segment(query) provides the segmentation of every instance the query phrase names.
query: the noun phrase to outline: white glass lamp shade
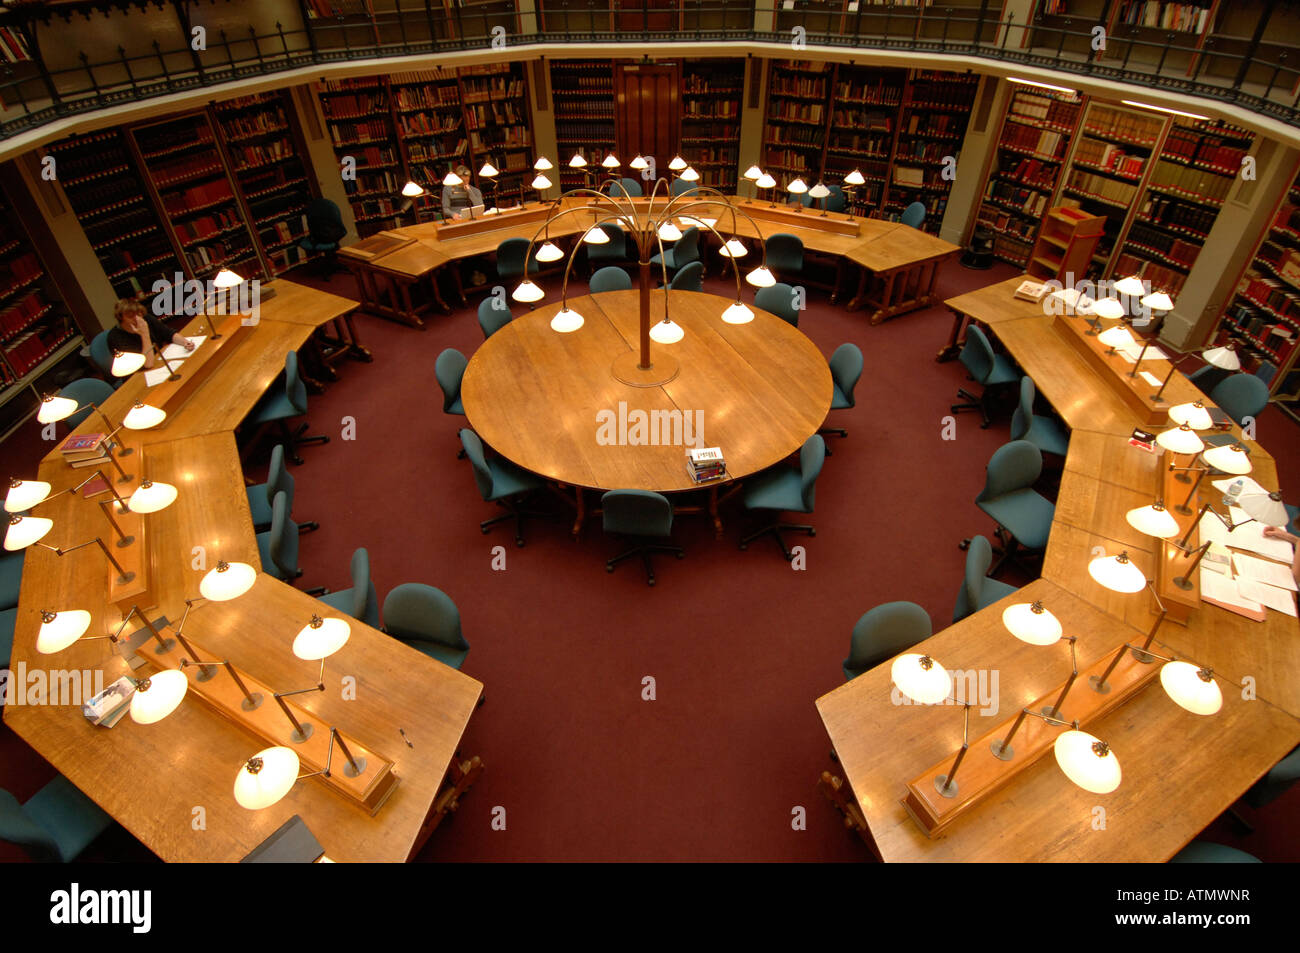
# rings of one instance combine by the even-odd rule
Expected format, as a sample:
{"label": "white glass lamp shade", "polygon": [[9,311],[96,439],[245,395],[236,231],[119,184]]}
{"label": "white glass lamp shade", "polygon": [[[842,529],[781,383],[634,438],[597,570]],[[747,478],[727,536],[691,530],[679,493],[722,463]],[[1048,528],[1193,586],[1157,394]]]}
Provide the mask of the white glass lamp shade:
{"label": "white glass lamp shade", "polygon": [[744,178],[750,181],[756,181],[764,174],[758,166],[754,165],[744,172],[743,177]]}
{"label": "white glass lamp shade", "polygon": [[776,181],[774,177],[767,173],[763,173],[756,181],[756,187],[767,189],[776,187]]}
{"label": "white glass lamp shade", "polygon": [[616,169],[621,166],[621,162],[619,161],[614,153],[609,153],[602,161],[601,165],[606,169]]}
{"label": "white glass lamp shade", "polygon": [[66,610],[61,612],[43,613],[43,620],[38,632],[36,647],[41,654],[52,654],[63,650],[75,643],[88,630],[91,620],[91,614],[84,610]]}
{"label": "white glass lamp shade", "polygon": [[165,410],[136,401],[123,419],[123,426],[129,430],[145,430],[156,426],[166,419],[167,415]]}
{"label": "white glass lamp shade", "polygon": [[1249,455],[1238,443],[1228,445],[1212,447],[1205,450],[1202,454],[1202,458],[1208,465],[1221,472],[1233,475],[1244,475],[1250,473],[1253,468]]}
{"label": "white glass lamp shade", "polygon": [[1093,311],[1098,317],[1106,319],[1117,319],[1123,317],[1125,313],[1124,306],[1115,298],[1100,298],[1094,302]]}
{"label": "white glass lamp shade", "polygon": [[401,191],[401,195],[408,198],[413,198],[424,194],[424,189],[419,185],[413,181],[407,181]]}
{"label": "white glass lamp shade", "polygon": [[1169,311],[1173,309],[1174,304],[1168,294],[1162,291],[1159,291],[1140,299],[1141,304],[1145,305],[1155,311]]}
{"label": "white glass lamp shade", "polygon": [[1013,636],[1022,641],[1032,645],[1045,646],[1055,644],[1060,638],[1063,632],[1062,625],[1055,615],[1038,603],[1020,603],[1009,606],[1003,611],[1002,620],[1004,625]]}
{"label": "white glass lamp shade", "polygon": [[589,244],[596,245],[606,244],[610,242],[609,234],[602,228],[598,227],[594,227],[589,229],[583,234],[582,241]]}
{"label": "white glass lamp shade", "polygon": [[1117,325],[1099,334],[1098,341],[1109,348],[1116,348],[1127,347],[1136,342],[1127,327]]}
{"label": "white glass lamp shade", "polygon": [[1211,365],[1227,370],[1239,370],[1241,366],[1240,360],[1235,349],[1224,347],[1216,347],[1203,352],[1203,358]]}
{"label": "white glass lamp shade", "polygon": [[545,296],[541,288],[530,280],[525,280],[516,288],[512,294],[513,299],[521,302],[528,303],[539,301]]}
{"label": "white glass lamp shade", "polygon": [[[533,168],[538,172],[548,171],[555,168],[549,159],[542,155],[535,162]],[[574,156],[575,159],[582,158],[579,156]],[[573,165],[572,161],[569,165]]]}
{"label": "white glass lamp shade", "polygon": [[259,810],[274,805],[286,795],[297,780],[300,762],[297,753],[285,746],[277,746],[259,751],[241,766],[234,785],[234,797],[241,806],[250,810]]}
{"label": "white glass lamp shade", "polygon": [[550,323],[551,329],[559,333],[570,333],[576,331],[584,325],[584,318],[580,313],[566,307],[557,312],[553,317]]}
{"label": "white glass lamp shade", "polygon": [[122,377],[130,375],[141,368],[145,362],[145,357],[143,353],[124,351],[114,352],[114,357],[111,367],[111,373],[115,376]]}
{"label": "white glass lamp shade", "polygon": [[1070,780],[1078,786],[1092,793],[1105,794],[1114,791],[1121,782],[1121,771],[1117,758],[1103,742],[1086,732],[1075,730],[1068,730],[1059,735],[1055,742],[1054,751],[1058,765]]}
{"label": "white glass lamp shade", "polygon": [[561,260],[564,256],[563,252],[554,242],[546,241],[537,251],[534,257],[541,262],[551,262]]}
{"label": "white glass lamp shade", "polygon": [[1090,561],[1088,568],[1090,574],[1094,580],[1104,587],[1112,591],[1131,594],[1141,591],[1148,584],[1144,573],[1131,560],[1125,551],[1115,557],[1099,556]]}
{"label": "white glass lamp shade", "polygon": [[244,279],[236,273],[228,269],[221,268],[213,279],[213,286],[216,288],[228,288],[235,287],[242,283]]}
{"label": "white glass lamp shade", "polygon": [[1165,449],[1178,454],[1195,454],[1201,452],[1205,445],[1198,435],[1186,424],[1182,424],[1177,428],[1164,431],[1159,434],[1156,439],[1158,444]]}
{"label": "white glass lamp shade", "polygon": [[754,317],[754,312],[742,303],[737,301],[725,309],[722,315],[722,319],[725,323],[734,324],[745,324],[753,321]]}
{"label": "white glass lamp shade", "polygon": [[776,283],[775,278],[766,266],[759,266],[746,274],[746,281],[753,286],[759,288],[772,286]]}
{"label": "white glass lamp shade", "polygon": [[499,175],[499,171],[489,161],[485,161],[478,173],[481,178],[494,178]]}
{"label": "white glass lamp shade", "polygon": [[302,660],[315,661],[331,656],[342,648],[350,638],[350,625],[340,618],[321,618],[315,615],[311,621],[298,632],[292,646],[293,654]]}
{"label": "white glass lamp shade", "polygon": [[659,227],[657,231],[658,237],[663,241],[676,241],[682,237],[682,233],[675,223],[671,221],[665,221]]}
{"label": "white glass lamp shade", "polygon": [[802,194],[808,192],[808,185],[800,178],[796,178],[787,185],[787,191],[793,194]]}
{"label": "white glass lamp shade", "polygon": [[15,551],[26,548],[42,539],[52,529],[53,521],[45,518],[30,516],[11,516],[4,541],[4,548],[8,551]]}
{"label": "white glass lamp shade", "polygon": [[726,241],[719,251],[720,255],[731,258],[740,258],[745,256],[749,252],[744,244],[737,239],[733,238]]}
{"label": "white glass lamp shade", "polygon": [[1163,539],[1168,539],[1178,535],[1180,531],[1178,523],[1165,507],[1157,503],[1129,510],[1126,514],[1126,519],[1132,527],[1147,535]]}
{"label": "white glass lamp shade", "polygon": [[166,670],[150,676],[139,684],[131,697],[130,712],[132,720],[139,724],[153,724],[165,718],[177,708],[187,693],[189,681],[185,674],[178,670]]}
{"label": "white glass lamp shade", "polygon": [[1169,419],[1176,424],[1186,424],[1194,430],[1203,430],[1210,429],[1213,425],[1213,420],[1201,400],[1172,406],[1169,411]]}
{"label": "white glass lamp shade", "polygon": [[1161,668],[1160,679],[1163,687],[1170,698],[1181,707],[1192,713],[1202,715],[1213,715],[1221,709],[1223,701],[1222,693],[1215,679],[1207,672],[1185,661],[1173,661],[1167,663]]}
{"label": "white glass lamp shade", "polygon": [[146,514],[157,512],[169,506],[177,497],[178,491],[175,486],[164,482],[144,481],[128,499],[128,507],[132,512]]}
{"label": "white glass lamp shade", "polygon": [[945,669],[936,661],[927,656],[915,653],[907,653],[897,657],[891,665],[891,679],[903,695],[921,704],[934,704],[947,698],[951,690],[951,679]]}
{"label": "white glass lamp shade", "polygon": [[809,189],[808,193],[811,198],[819,200],[827,197],[831,194],[829,188],[819,181]]}
{"label": "white glass lamp shade", "polygon": [[52,488],[50,483],[42,481],[33,481],[19,480],[11,483],[5,499],[4,508],[11,513],[23,512],[45,500],[48,496]]}
{"label": "white glass lamp shade", "polygon": [[844,184],[852,186],[857,186],[865,184],[865,179],[862,174],[858,169],[853,169],[844,179]]}
{"label": "white glass lamp shade", "polygon": [[649,167],[646,159],[642,155],[638,154],[629,163],[629,168],[639,171],[643,171]]}
{"label": "white glass lamp shade", "polygon": [[669,169],[673,171],[680,172],[688,167],[687,163],[680,155],[676,155],[669,163]]}
{"label": "white glass lamp shade", "polygon": [[454,172],[448,172],[441,182],[445,186],[458,186],[464,184],[464,180]]}
{"label": "white glass lamp shade", "polygon": [[239,562],[228,563],[221,561],[218,565],[206,573],[200,583],[200,593],[203,598],[216,602],[227,601],[236,598],[251,589],[256,581],[257,572],[250,564]]}
{"label": "white glass lamp shade", "polygon": [[55,422],[65,419],[78,409],[77,401],[65,397],[50,395],[43,398],[38,413],[38,421],[43,424]]}
{"label": "white glass lamp shade", "polygon": [[1238,501],[1243,511],[1263,525],[1276,527],[1285,526],[1290,519],[1279,493],[1256,493],[1242,494]]}
{"label": "white glass lamp shade", "polygon": [[544,190],[552,187],[552,182],[544,174],[540,173],[532,180],[531,187],[537,190]]}
{"label": "white glass lamp shade", "polygon": [[[585,168],[588,163],[581,153],[575,153],[568,163],[570,168]],[[551,166],[548,164],[545,168],[550,170]]]}
{"label": "white glass lamp shade", "polygon": [[649,335],[652,340],[661,344],[672,344],[681,341],[684,336],[684,330],[677,324],[670,319],[656,323],[650,330]]}
{"label": "white glass lamp shade", "polygon": [[680,178],[685,181],[692,182],[700,180],[700,174],[692,167],[687,166],[680,174]]}
{"label": "white glass lamp shade", "polygon": [[1115,290],[1120,293],[1130,297],[1139,296],[1146,294],[1147,289],[1144,282],[1138,276],[1128,276],[1116,282],[1114,286]]}

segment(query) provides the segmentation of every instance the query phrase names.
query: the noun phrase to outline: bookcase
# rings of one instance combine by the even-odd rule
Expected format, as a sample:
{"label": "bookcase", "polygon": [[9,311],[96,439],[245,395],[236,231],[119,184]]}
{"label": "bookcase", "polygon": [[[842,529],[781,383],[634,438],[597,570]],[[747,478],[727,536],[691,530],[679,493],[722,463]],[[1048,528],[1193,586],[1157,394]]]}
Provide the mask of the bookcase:
{"label": "bookcase", "polygon": [[1116,274],[1138,274],[1151,280],[1153,287],[1175,295],[1182,287],[1203,246],[1233,183],[1241,171],[1243,161],[1253,142],[1253,133],[1220,121],[1198,121],[1178,117],[1171,123],[1113,267]]}
{"label": "bookcase", "polygon": [[909,204],[920,201],[927,209],[925,230],[937,233],[951,189],[951,172],[945,177],[945,166],[953,170],[963,141],[979,79],[975,75],[920,70],[912,72],[904,94],[889,186],[881,205],[882,214],[889,217],[900,215]]}
{"label": "bookcase", "polygon": [[390,102],[387,81],[377,76],[323,81],[316,86],[334,150],[341,163],[350,158],[355,161],[355,176],[343,179],[360,237],[398,226],[401,202],[397,197],[405,181]]}
{"label": "bookcase", "polygon": [[[605,155],[615,149],[616,133],[613,68],[611,61],[564,60],[550,62],[550,81],[556,129],[558,155],[554,160],[560,188],[566,191],[587,184],[583,171],[571,169],[568,164],[574,153],[581,152],[590,165],[598,165]],[[553,183],[557,181],[555,175],[547,174]]]}
{"label": "bookcase", "polygon": [[833,181],[840,181],[854,169],[858,169],[867,181],[852,192],[852,210],[854,214],[866,215],[880,207],[889,178],[890,159],[894,154],[899,131],[899,109],[902,104],[907,75],[905,70],[856,67],[841,64],[836,72],[831,103],[830,125],[824,164],[825,174]]}
{"label": "bookcase", "polygon": [[700,184],[731,194],[736,191],[738,175],[741,103],[744,89],[745,62],[733,59],[716,61],[703,60],[684,62],[682,72],[682,121],[681,150],[687,160],[701,175]]}
{"label": "bookcase", "polygon": [[387,80],[395,117],[399,158],[404,145],[405,163],[401,171],[386,170],[387,174],[377,176],[374,184],[394,185],[384,196],[374,196],[373,201],[380,203],[382,212],[396,202],[399,207],[404,200],[394,197],[409,178],[426,189],[426,194],[413,199],[423,218],[432,211],[441,212],[441,180],[460,163],[471,165],[463,113],[461,89],[455,69],[433,69],[391,75]]}
{"label": "bookcase", "polygon": [[976,226],[992,234],[994,256],[1018,267],[1027,266],[1042,221],[1060,181],[1064,158],[1078,125],[1083,102],[1077,94],[1064,94],[1036,87],[1015,87],[1008,102],[988,178],[976,216]]}
{"label": "bookcase", "polygon": [[[476,174],[486,160],[500,171],[495,191],[479,183],[490,203],[493,199],[502,206],[515,205],[531,197],[533,138],[529,120],[527,83],[523,63],[514,62],[460,68],[459,73],[465,122],[470,152],[473,157],[472,170]],[[408,149],[414,145],[408,140]]]}
{"label": "bookcase", "polygon": [[57,178],[116,295],[126,297],[149,291],[157,279],[172,283],[175,273],[183,271],[174,246],[144,185],[140,168],[127,142],[125,130],[112,129],[66,138],[46,147],[48,154],[54,157]]}
{"label": "bookcase", "polygon": [[1103,233],[1105,222],[1104,216],[1090,214],[1077,207],[1060,206],[1052,209],[1044,216],[1026,268],[1029,274],[1042,280],[1057,279],[1068,287],[1073,286],[1078,276],[1084,274],[1093,256],[1095,248]]}
{"label": "bookcase", "polygon": [[[1088,57],[1092,52],[1088,32],[1092,26],[1109,23],[1112,0],[1036,0],[1030,22],[1034,28],[1024,33],[1023,46],[1045,47],[1071,54],[1076,57]],[[1086,35],[1062,37],[1060,31],[1065,30]]]}
{"label": "bookcase", "polygon": [[767,114],[764,133],[761,167],[777,180],[776,190],[783,200],[789,197],[783,191],[787,183],[794,178],[815,175],[823,166],[829,110],[828,101],[836,64],[807,61],[771,61],[768,81]]}
{"label": "bookcase", "polygon": [[1300,423],[1300,369],[1296,365],[1300,339],[1300,171],[1299,167],[1291,187],[1280,203],[1255,252],[1254,258],[1243,272],[1232,298],[1207,342],[1221,343],[1227,339],[1236,340],[1247,368],[1251,365],[1269,382],[1275,403]]}

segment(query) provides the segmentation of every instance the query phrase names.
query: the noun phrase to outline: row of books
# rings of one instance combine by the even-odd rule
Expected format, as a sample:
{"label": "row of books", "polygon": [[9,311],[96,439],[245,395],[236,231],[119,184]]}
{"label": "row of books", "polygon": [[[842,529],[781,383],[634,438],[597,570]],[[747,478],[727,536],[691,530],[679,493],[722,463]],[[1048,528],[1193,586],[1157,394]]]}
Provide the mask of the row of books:
{"label": "row of books", "polygon": [[307,233],[308,227],[305,214],[301,216],[291,224],[291,219],[283,219],[262,227],[264,230],[261,236],[263,243],[267,245],[294,241]]}
{"label": "row of books", "polygon": [[873,82],[866,80],[842,80],[836,83],[834,99],[840,101],[865,102],[878,105],[897,106],[902,102],[903,88],[901,76],[897,79],[882,76]]}
{"label": "row of books", "polygon": [[20,378],[28,373],[61,344],[72,337],[73,333],[71,328],[64,326],[48,326],[24,332],[6,346],[6,357]]}
{"label": "row of books", "polygon": [[392,169],[383,169],[366,173],[364,177],[359,174],[356,180],[348,179],[344,181],[344,189],[350,196],[358,192],[371,192],[396,193],[403,183],[399,182],[397,174]]}
{"label": "row of books", "polygon": [[174,184],[221,174],[225,171],[220,162],[213,162],[209,157],[203,156],[164,163],[150,168],[151,177],[156,187],[165,188]]}
{"label": "row of books", "polygon": [[[411,71],[393,74],[389,78],[390,84],[396,87],[402,87],[410,85],[455,83],[457,79],[456,69],[451,68],[437,68],[427,70]],[[496,67],[464,67],[465,73],[477,73],[481,71],[495,71]]]}
{"label": "row of books", "polygon": [[36,316],[40,314],[47,305],[41,293],[33,291],[0,313],[0,337],[7,338],[27,327]]}
{"label": "row of books", "polygon": [[824,76],[812,76],[796,74],[780,76],[773,81],[769,89],[769,96],[784,96],[821,98],[826,95],[827,83]]}
{"label": "row of books", "polygon": [[364,122],[329,122],[332,143],[335,148],[346,147],[359,143],[371,141],[386,142],[389,138],[388,124],[384,120],[377,119]]}
{"label": "row of books", "polygon": [[1135,275],[1150,282],[1151,288],[1164,290],[1175,298],[1188,277],[1180,272],[1126,251],[1118,255],[1111,271],[1112,274]]}
{"label": "row of books", "polygon": [[993,249],[995,256],[1023,266],[1032,253],[1032,242],[1022,241],[1010,236],[995,234],[994,238]]}
{"label": "row of books", "polygon": [[1016,149],[1059,158],[1062,154],[1066,138],[1063,134],[1050,130],[1043,130],[1017,123],[1007,123],[1002,131],[1001,144]]}
{"label": "row of books", "polygon": [[156,231],[138,238],[131,247],[114,247],[100,254],[106,272],[111,275],[123,269],[135,269],[137,264],[165,258],[174,260],[170,243],[161,232]]}
{"label": "row of books", "polygon": [[327,119],[338,119],[360,117],[387,111],[387,98],[383,92],[370,92],[370,93],[346,95],[334,95],[320,99],[324,114]]}
{"label": "row of books", "polygon": [[502,74],[489,79],[481,79],[465,83],[464,102],[472,102],[491,99],[512,98],[521,98],[524,94],[524,85],[522,80],[517,76]]}
{"label": "row of books", "polygon": [[770,117],[774,119],[793,120],[808,123],[821,123],[825,115],[825,110],[823,104],[795,101],[783,101],[776,107]]}
{"label": "row of books", "polygon": [[234,139],[266,132],[272,132],[287,128],[288,123],[283,108],[277,106],[262,112],[222,117],[222,128],[227,139]]}
{"label": "row of books", "polygon": [[[1239,302],[1235,306],[1233,315],[1239,327],[1262,341],[1265,330],[1276,327],[1281,327],[1291,331],[1290,327],[1284,323],[1279,323],[1277,317],[1269,313],[1252,308],[1248,303]],[[1300,318],[1292,317],[1293,322]]]}
{"label": "row of books", "polygon": [[1170,226],[1186,229],[1207,236],[1217,217],[1217,211],[1187,204],[1176,198],[1148,192],[1140,212],[1142,217],[1151,221]]}
{"label": "row of books", "polygon": [[1241,146],[1226,145],[1214,138],[1209,138],[1190,129],[1175,126],[1171,131],[1161,153],[1170,153],[1189,162],[1202,164],[1226,175],[1234,176],[1240,172],[1243,158],[1248,154],[1248,149]]}
{"label": "row of books", "polygon": [[892,145],[892,136],[888,133],[863,133],[865,134],[843,135],[837,136],[830,148],[836,151],[840,151],[887,156]]}
{"label": "row of books", "polygon": [[990,179],[986,187],[985,199],[1020,210],[1031,216],[1038,217],[1046,213],[1050,196],[1046,193],[1018,186],[1010,182],[994,179]]}
{"label": "row of books", "polygon": [[1149,182],[1150,187],[1168,191],[1212,204],[1220,204],[1226,197],[1235,179],[1220,176],[1198,169],[1163,160],[1156,163]]}
{"label": "row of books", "polygon": [[1205,32],[1211,12],[1212,0],[1196,0],[1192,2],[1165,2],[1161,0],[1123,0],[1117,15],[1117,23],[1190,33],[1199,35]]}
{"label": "row of books", "polygon": [[1274,241],[1265,241],[1261,246],[1256,256],[1256,260],[1269,266],[1284,280],[1300,291],[1300,251],[1283,246]]}
{"label": "row of books", "polygon": [[31,59],[26,43],[21,31],[8,27],[0,27],[0,52],[4,57],[6,61],[11,63],[27,61]]}
{"label": "row of books", "polygon": [[740,114],[740,104],[738,100],[715,99],[706,99],[702,100],[688,98],[682,100],[682,106],[685,116],[692,118],[727,119],[736,119]]}
{"label": "row of books", "polygon": [[185,256],[192,270],[200,271],[216,263],[228,261],[240,248],[225,242],[218,242],[208,245],[197,245],[185,250]]}
{"label": "row of books", "polygon": [[1009,164],[1002,166],[1002,173],[1012,180],[1042,190],[1050,191],[1054,188],[1057,166],[1052,163],[1045,163],[1035,158],[1021,158],[1013,166]]}
{"label": "row of books", "polygon": [[11,259],[7,263],[8,270],[16,283],[22,281],[40,273],[42,269],[39,259],[35,252],[28,251]]}
{"label": "row of books", "polygon": [[1076,169],[1071,171],[1065,187],[1088,196],[1100,199],[1121,207],[1126,208],[1133,202],[1137,188],[1129,183],[1120,182],[1108,177]]}
{"label": "row of books", "polygon": [[441,115],[431,115],[425,112],[417,112],[402,115],[399,121],[400,131],[406,136],[425,135],[432,135],[450,132],[457,132],[461,129],[462,123],[459,116]]}
{"label": "row of books", "polygon": [[1279,315],[1294,321],[1300,321],[1300,303],[1297,299],[1294,291],[1278,280],[1267,276],[1249,273],[1242,280],[1239,292],[1258,304],[1269,308]]}
{"label": "row of books", "polygon": [[1174,263],[1186,269],[1190,269],[1199,253],[1201,245],[1192,243],[1141,223],[1134,223],[1130,229],[1126,243],[1159,253]]}
{"label": "row of books", "polygon": [[977,220],[979,224],[990,228],[996,232],[1010,235],[1028,242],[1033,240],[1036,226],[1036,220],[1009,215],[991,206],[981,207]]}
{"label": "row of books", "polygon": [[932,106],[950,106],[954,107],[969,106],[973,101],[976,85],[971,79],[961,76],[946,78],[939,74],[933,78],[915,78],[912,82],[910,92],[910,103]]}
{"label": "row of books", "polygon": [[1164,120],[1122,111],[1111,107],[1094,105],[1089,111],[1085,124],[1085,132],[1122,140],[1139,145],[1154,145],[1163,127]]}
{"label": "row of books", "polygon": [[521,102],[506,101],[480,104],[470,104],[465,107],[465,118],[468,129],[480,128],[487,125],[519,125],[528,123],[526,107]]}
{"label": "row of books", "polygon": [[902,133],[908,135],[959,136],[964,133],[967,118],[964,114],[948,113],[933,114],[927,113],[923,114],[913,113],[908,116],[901,129]]}
{"label": "row of books", "polygon": [[929,161],[942,161],[945,157],[954,156],[954,143],[946,141],[930,141],[918,139],[910,142],[900,142],[896,152],[896,157],[907,159],[917,159]]}
{"label": "row of books", "polygon": [[229,207],[200,216],[174,223],[173,227],[178,237],[184,243],[205,239],[240,224],[242,220],[235,208]]}
{"label": "row of books", "polygon": [[[608,122],[571,120],[563,120],[563,126],[557,129],[557,135],[561,142],[560,153],[566,153],[570,151],[563,146],[565,142],[608,143],[608,149],[613,147],[613,135],[612,120]],[[583,153],[589,157],[602,155],[606,151],[604,147]],[[561,125],[557,115],[557,128]]]}
{"label": "row of books", "polygon": [[400,88],[396,93],[396,100],[399,111],[433,107],[454,107],[460,104],[460,89],[455,85],[433,87],[429,86]]}
{"label": "row of books", "polygon": [[173,152],[179,152],[192,147],[210,145],[213,141],[213,131],[206,121],[199,123],[173,121],[135,133],[140,150],[147,160]]}
{"label": "row of books", "polygon": [[233,145],[228,148],[237,171],[273,163],[279,160],[294,156],[296,153],[290,140],[286,139],[280,139],[242,146]]}
{"label": "row of books", "polygon": [[394,146],[376,146],[372,145],[350,150],[350,154],[356,161],[358,174],[363,168],[395,165],[398,161]]}
{"label": "row of books", "polygon": [[1077,119],[1080,103],[1063,101],[1052,97],[1022,90],[1017,92],[1008,110],[1011,115],[1059,126],[1073,127]]}
{"label": "row of books", "polygon": [[183,214],[195,208],[209,205],[225,200],[234,199],[229,182],[223,178],[178,191],[174,191],[164,196],[163,202],[165,210],[172,214]]}
{"label": "row of books", "polygon": [[820,148],[823,138],[821,129],[809,126],[790,125],[792,126],[775,126],[769,133],[767,141],[769,145],[808,145]]}
{"label": "row of books", "polygon": [[1119,175],[1135,180],[1141,177],[1146,157],[1127,154],[1122,147],[1109,142],[1084,137],[1079,140],[1074,153],[1074,161],[1101,168]]}

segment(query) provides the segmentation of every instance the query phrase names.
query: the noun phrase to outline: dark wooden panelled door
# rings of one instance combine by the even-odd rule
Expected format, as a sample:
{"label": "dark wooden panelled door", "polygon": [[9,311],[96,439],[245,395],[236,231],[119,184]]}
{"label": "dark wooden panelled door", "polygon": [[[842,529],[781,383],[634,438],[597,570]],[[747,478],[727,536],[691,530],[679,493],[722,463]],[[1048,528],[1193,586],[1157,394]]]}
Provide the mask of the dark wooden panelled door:
{"label": "dark wooden panelled door", "polygon": [[616,18],[619,31],[625,33],[658,32],[673,31],[679,28],[678,0],[626,0],[617,4],[618,13]]}
{"label": "dark wooden panelled door", "polygon": [[680,63],[656,63],[649,64],[620,65],[616,68],[615,85],[619,159],[624,163],[623,174],[633,175],[625,165],[638,154],[655,157],[657,176],[669,177],[668,164],[680,147]]}

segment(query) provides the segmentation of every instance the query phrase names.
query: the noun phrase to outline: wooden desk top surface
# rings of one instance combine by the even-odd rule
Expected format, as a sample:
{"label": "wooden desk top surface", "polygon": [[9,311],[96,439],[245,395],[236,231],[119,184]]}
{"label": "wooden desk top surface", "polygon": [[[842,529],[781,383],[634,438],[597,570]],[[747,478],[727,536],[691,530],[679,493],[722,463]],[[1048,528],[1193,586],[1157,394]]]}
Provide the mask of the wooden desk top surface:
{"label": "wooden desk top surface", "polygon": [[[112,729],[93,728],[76,707],[6,705],[3,718],[23,739],[159,856],[168,861],[237,861],[297,812],[335,861],[406,860],[483,688],[479,682],[447,667],[352,619],[350,642],[326,663],[326,693],[297,696],[324,724],[335,723],[381,755],[395,761],[400,785],[374,818],[310,778],[298,783],[284,800],[262,812],[239,808],[230,793],[241,762],[266,745],[254,735],[227,721],[198,698],[189,698],[165,721],[145,727],[125,718]],[[131,435],[138,451],[123,462],[136,479],[118,488],[125,495],[145,476],[176,485],[180,494],[170,507],[142,518],[146,523],[151,587],[157,606],[148,615],[179,621],[186,597],[196,597],[203,570],[193,568],[198,546],[206,568],[222,559],[260,564],[233,432],[187,432],[190,420],[202,422],[247,412],[230,409],[230,395],[255,400],[257,381],[283,367],[283,343],[309,332],[307,324],[282,323],[264,317],[280,296],[263,306],[264,319],[241,346],[242,365],[227,361],[166,428]],[[199,604],[184,629],[198,646],[284,691],[313,684],[319,666],[295,659],[288,646],[312,613],[337,615],[323,603],[263,573],[250,593],[223,604]],[[114,632],[123,616],[107,599],[108,564],[96,546],[64,555],[34,546],[27,553],[15,630],[12,667],[103,670],[106,686],[129,670],[105,640],[85,641],[50,657],[35,652],[40,609],[85,609],[93,615],[88,637]],[[34,514],[55,520],[46,542],[66,547],[100,535],[112,545],[111,532],[95,501],[70,493],[38,506]],[[90,471],[68,468],[56,452],[43,461],[38,474],[58,491],[89,477]],[[107,410],[114,420],[132,394],[114,395]],[[342,699],[342,678],[355,677],[356,702]],[[206,831],[192,828],[192,808],[204,808]],[[402,727],[415,747],[409,749],[397,729]],[[121,390],[143,385],[131,380]]]}
{"label": "wooden desk top surface", "polygon": [[[609,373],[613,358],[638,348],[638,292],[633,290],[570,298],[568,304],[584,316],[586,324],[576,332],[561,335],[548,327],[558,303],[524,314],[493,335],[471,358],[462,382],[462,398],[470,426],[495,450],[522,467],[566,484],[598,489],[633,488],[665,492],[697,488],[686,472],[683,446],[610,446],[598,442],[598,412],[640,411],[695,413],[702,420],[704,446],[721,446],[732,478],[739,478],[775,464],[796,450],[822,424],[830,404],[832,384],[826,359],[807,337],[781,319],[755,308],[755,321],[745,325],[726,325],[719,316],[731,300],[694,292],[672,291],[672,315],[685,331],[685,339],[673,345],[651,344],[652,354],[668,353],[680,362],[680,374],[667,384],[646,388],[623,385]],[[662,315],[662,292],[652,292],[651,315]]]}
{"label": "wooden desk top surface", "polygon": [[893,228],[856,246],[847,253],[847,257],[873,272],[881,273],[909,267],[924,262],[956,254],[961,251],[960,247],[921,230],[899,224]]}

